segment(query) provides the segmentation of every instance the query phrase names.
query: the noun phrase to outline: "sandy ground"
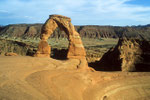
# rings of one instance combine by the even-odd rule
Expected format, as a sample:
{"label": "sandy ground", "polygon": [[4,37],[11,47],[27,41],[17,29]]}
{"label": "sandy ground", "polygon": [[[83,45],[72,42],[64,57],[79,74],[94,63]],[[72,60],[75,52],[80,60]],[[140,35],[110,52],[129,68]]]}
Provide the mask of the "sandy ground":
{"label": "sandy ground", "polygon": [[99,72],[97,71],[93,72],[76,69],[78,64],[80,63],[79,61],[74,59],[70,60],[66,60],[62,61],[49,58],[38,58],[30,57],[16,56],[12,57],[0,56],[0,100],[150,100],[150,72],[133,72],[135,73],[127,72]]}

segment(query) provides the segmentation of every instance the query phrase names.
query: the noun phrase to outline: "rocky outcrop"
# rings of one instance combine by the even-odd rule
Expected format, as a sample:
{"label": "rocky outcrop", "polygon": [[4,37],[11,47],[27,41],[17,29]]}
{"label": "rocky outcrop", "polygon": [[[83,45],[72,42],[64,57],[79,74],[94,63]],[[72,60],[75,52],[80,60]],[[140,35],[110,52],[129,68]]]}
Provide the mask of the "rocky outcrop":
{"label": "rocky outcrop", "polygon": [[96,63],[95,69],[98,70],[104,70],[113,71],[117,71],[121,70],[122,71],[150,71],[150,42],[144,40],[134,39],[120,39],[116,47],[115,48],[111,48],[108,52],[104,54],[100,61]]}
{"label": "rocky outcrop", "polygon": [[[88,25],[86,26],[75,26],[76,31],[79,33],[82,38],[95,38],[99,39],[102,38],[121,38],[125,37],[130,38],[135,38],[146,39],[150,40],[150,34],[149,36],[150,30],[150,25],[140,26],[134,26],[130,27],[126,26],[127,27],[108,26],[100,26]],[[14,24],[16,25],[1,26],[0,29],[0,36],[9,37],[13,38],[11,37],[30,38],[40,38],[41,28],[43,24]],[[56,29],[51,36],[53,38],[67,38],[67,34],[66,36],[65,32],[61,31],[60,28],[56,28]]]}
{"label": "rocky outcrop", "polygon": [[17,54],[12,52],[9,52],[5,53],[5,56],[17,56]]}
{"label": "rocky outcrop", "polygon": [[59,15],[51,15],[50,17],[43,26],[42,28],[41,35],[41,42],[39,44],[38,50],[36,54],[34,55],[38,57],[44,56],[42,55],[49,56],[50,54],[50,47],[49,47],[47,42],[46,42],[55,29],[58,27],[64,31],[68,36],[69,44],[67,58],[75,58],[79,59],[81,58],[85,58],[86,55],[85,50],[80,37],[78,31],[77,33],[74,27],[71,22],[71,19],[67,17]]}

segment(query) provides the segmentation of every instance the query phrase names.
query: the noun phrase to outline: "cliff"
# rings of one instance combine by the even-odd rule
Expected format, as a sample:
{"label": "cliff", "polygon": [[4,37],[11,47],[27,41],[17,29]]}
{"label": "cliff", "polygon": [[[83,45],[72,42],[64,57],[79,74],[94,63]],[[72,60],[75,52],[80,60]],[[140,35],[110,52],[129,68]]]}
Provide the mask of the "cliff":
{"label": "cliff", "polygon": [[[83,38],[98,38],[96,39],[105,38],[121,38],[125,37],[130,38],[132,37],[133,38],[148,39],[149,41],[150,37],[150,25],[140,26],[134,26],[130,27],[126,26],[127,27],[110,26],[96,26],[88,25],[86,26],[75,26],[77,32],[79,32],[80,36]],[[27,38],[39,38],[41,30],[41,28],[43,24],[14,24],[16,25],[11,25],[0,27],[0,36],[10,37],[14,37]],[[65,33],[63,32],[58,28],[57,28],[51,36],[53,38],[62,38],[67,37]]]}

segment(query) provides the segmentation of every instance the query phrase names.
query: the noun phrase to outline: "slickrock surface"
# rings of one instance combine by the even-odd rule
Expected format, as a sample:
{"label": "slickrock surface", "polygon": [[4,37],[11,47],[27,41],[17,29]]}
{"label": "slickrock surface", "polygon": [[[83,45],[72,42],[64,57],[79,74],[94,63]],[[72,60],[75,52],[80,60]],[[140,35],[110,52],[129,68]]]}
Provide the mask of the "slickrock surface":
{"label": "slickrock surface", "polygon": [[45,58],[16,56],[10,56],[12,57],[4,56],[0,56],[0,100],[150,100],[150,72],[133,72],[135,73],[127,72],[96,72],[98,71],[92,72],[93,71],[79,69],[77,68],[80,63],[79,59],[73,59],[60,61],[49,58]]}

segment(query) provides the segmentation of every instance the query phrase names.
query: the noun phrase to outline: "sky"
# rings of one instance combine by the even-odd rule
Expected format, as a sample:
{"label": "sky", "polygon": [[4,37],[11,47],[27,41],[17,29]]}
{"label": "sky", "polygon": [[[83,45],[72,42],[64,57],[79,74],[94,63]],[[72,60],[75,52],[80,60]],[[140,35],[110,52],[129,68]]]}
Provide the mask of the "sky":
{"label": "sky", "polygon": [[120,26],[143,25],[150,24],[150,0],[0,0],[0,25],[16,24],[25,23],[30,23],[28,24],[37,23],[44,23],[49,17],[49,15],[53,14],[57,14],[67,16],[71,18],[74,25],[107,25]]}

